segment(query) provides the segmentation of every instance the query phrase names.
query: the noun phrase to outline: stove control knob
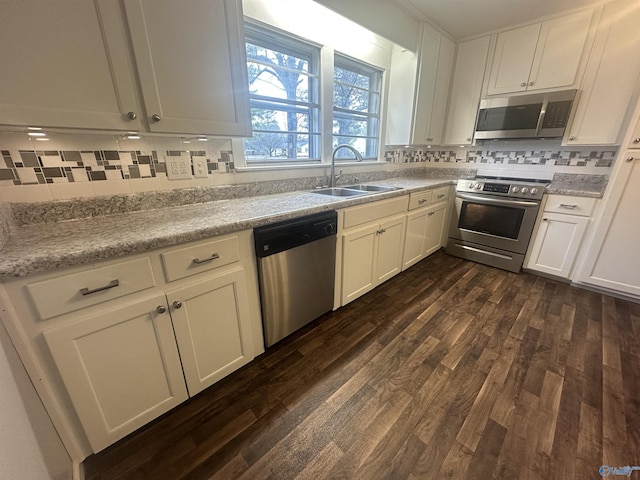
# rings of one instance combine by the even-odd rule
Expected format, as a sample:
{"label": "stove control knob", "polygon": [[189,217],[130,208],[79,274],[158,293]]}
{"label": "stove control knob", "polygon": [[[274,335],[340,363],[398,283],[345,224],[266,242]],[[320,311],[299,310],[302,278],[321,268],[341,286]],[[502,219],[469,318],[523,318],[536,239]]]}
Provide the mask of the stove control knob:
{"label": "stove control knob", "polygon": [[520,188],[516,186],[514,186],[513,188],[512,186],[512,190],[511,188],[512,193],[518,193],[520,190]]}
{"label": "stove control knob", "polygon": [[531,188],[530,193],[532,195],[534,195],[538,193],[538,189],[536,188]]}
{"label": "stove control knob", "polygon": [[482,184],[478,183],[475,185],[475,189],[480,190],[482,188]]}
{"label": "stove control knob", "polygon": [[468,188],[474,188],[475,184],[472,182],[471,181],[468,185]]}
{"label": "stove control knob", "polygon": [[522,187],[521,192],[524,194],[528,193],[529,189],[526,187]]}

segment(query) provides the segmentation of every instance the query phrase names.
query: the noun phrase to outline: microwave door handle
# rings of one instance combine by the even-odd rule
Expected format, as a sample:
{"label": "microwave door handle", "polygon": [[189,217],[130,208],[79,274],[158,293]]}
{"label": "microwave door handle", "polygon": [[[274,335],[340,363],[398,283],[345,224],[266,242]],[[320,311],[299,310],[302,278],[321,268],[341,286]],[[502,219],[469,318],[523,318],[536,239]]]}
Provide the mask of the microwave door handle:
{"label": "microwave door handle", "polygon": [[545,96],[544,100],[543,100],[536,128],[536,136],[539,136],[541,131],[548,104],[548,98],[549,97]]}
{"label": "microwave door handle", "polygon": [[480,203],[492,204],[510,207],[522,207],[529,208],[538,207],[540,203],[524,200],[516,200],[512,199],[506,200],[497,199],[485,196],[480,196],[463,193],[457,193],[455,197],[465,200],[474,201]]}

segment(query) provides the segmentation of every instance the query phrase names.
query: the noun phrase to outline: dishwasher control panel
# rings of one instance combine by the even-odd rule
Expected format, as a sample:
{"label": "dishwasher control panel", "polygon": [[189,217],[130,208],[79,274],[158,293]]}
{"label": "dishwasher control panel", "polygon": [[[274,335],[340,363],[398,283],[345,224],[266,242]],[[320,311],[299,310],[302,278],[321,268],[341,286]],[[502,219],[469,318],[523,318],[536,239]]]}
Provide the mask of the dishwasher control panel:
{"label": "dishwasher control panel", "polygon": [[275,223],[254,229],[254,238],[257,258],[261,258],[288,250],[336,234],[337,230],[337,212],[329,211]]}

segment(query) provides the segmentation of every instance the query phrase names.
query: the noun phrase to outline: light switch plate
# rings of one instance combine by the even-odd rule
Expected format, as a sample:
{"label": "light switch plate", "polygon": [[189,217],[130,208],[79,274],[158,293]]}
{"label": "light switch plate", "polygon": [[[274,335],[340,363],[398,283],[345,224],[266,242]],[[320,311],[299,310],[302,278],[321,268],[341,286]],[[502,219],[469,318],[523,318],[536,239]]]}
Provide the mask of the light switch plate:
{"label": "light switch plate", "polygon": [[194,178],[208,178],[208,171],[206,157],[199,156],[191,158],[193,162]]}
{"label": "light switch plate", "polygon": [[167,173],[168,178],[172,180],[175,179],[188,179],[193,178],[191,167],[191,162],[189,157],[179,156],[165,156],[165,158]]}

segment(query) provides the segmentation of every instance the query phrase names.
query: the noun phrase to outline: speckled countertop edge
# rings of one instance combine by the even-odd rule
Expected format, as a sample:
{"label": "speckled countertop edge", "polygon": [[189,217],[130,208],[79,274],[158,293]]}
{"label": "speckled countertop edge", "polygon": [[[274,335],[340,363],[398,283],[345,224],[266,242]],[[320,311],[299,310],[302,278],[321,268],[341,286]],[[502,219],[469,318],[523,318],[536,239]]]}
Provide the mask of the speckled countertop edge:
{"label": "speckled countertop edge", "polygon": [[227,233],[253,228],[270,223],[328,210],[337,209],[403,195],[416,191],[454,184],[456,180],[446,179],[419,179],[398,178],[372,183],[399,187],[403,190],[343,199],[309,192],[294,192],[188,205],[51,223],[28,225],[15,228],[5,246],[0,252],[0,278],[18,277],[105,260]]}

